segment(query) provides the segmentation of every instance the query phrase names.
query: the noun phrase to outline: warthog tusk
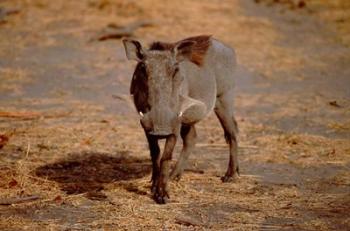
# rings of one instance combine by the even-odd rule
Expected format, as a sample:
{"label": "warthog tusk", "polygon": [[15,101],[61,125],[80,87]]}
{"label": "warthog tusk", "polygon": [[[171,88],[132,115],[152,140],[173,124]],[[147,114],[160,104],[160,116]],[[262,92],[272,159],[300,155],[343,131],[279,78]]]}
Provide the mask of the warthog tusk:
{"label": "warthog tusk", "polygon": [[181,110],[178,115],[178,117],[180,117],[184,114],[183,113]]}
{"label": "warthog tusk", "polygon": [[144,114],[140,111],[139,110],[139,115],[142,117],[144,117]]}

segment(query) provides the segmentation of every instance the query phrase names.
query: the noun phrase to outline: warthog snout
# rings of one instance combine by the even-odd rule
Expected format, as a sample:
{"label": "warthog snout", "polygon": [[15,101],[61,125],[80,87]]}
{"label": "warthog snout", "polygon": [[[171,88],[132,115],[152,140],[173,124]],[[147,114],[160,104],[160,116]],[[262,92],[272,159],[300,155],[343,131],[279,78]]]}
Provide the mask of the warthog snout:
{"label": "warthog snout", "polygon": [[150,111],[144,114],[140,111],[140,120],[143,127],[149,134],[159,136],[166,136],[174,133],[178,118],[178,115],[170,109],[168,108],[155,108]]}

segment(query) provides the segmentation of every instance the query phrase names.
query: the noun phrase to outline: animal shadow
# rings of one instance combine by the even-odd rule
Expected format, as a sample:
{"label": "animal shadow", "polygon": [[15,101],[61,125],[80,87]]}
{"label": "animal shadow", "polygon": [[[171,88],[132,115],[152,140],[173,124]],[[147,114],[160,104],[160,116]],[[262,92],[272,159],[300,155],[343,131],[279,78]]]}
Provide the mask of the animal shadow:
{"label": "animal shadow", "polygon": [[151,165],[149,160],[132,157],[125,152],[115,154],[95,153],[78,153],[70,155],[66,160],[62,160],[57,162],[39,167],[35,170],[35,175],[48,180],[58,182],[62,190],[68,194],[74,194],[87,193],[87,196],[91,195],[93,197],[101,197],[101,194],[95,194],[103,189],[105,184],[120,181],[130,180],[144,177],[151,172]]}

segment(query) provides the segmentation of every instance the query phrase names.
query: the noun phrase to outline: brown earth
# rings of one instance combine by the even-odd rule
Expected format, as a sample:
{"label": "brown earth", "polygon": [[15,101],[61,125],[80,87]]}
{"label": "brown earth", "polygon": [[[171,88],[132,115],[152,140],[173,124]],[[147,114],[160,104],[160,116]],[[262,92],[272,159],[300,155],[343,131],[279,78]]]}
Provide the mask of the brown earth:
{"label": "brown earth", "polygon": [[[46,0],[1,0],[0,8],[14,11],[0,15],[0,203],[30,196],[40,197],[10,205],[0,205],[0,230],[324,230],[350,230],[350,225],[350,46],[350,8],[348,1],[306,0],[301,7],[298,1],[208,0],[153,1],[89,0],[82,1]],[[152,26],[138,28],[133,34],[147,44],[154,40],[175,41],[190,35],[211,34],[235,47],[240,64],[237,77],[236,114],[239,125],[241,176],[235,183],[221,183],[220,176],[225,172],[228,156],[222,130],[214,114],[198,125],[199,142],[181,181],[170,183],[171,199],[167,205],[158,205],[152,200],[150,190],[150,161],[145,138],[127,94],[134,64],[126,60],[120,40],[95,41],[94,37],[110,23],[121,26],[140,20],[152,20]],[[175,160],[181,147],[179,142]]]}

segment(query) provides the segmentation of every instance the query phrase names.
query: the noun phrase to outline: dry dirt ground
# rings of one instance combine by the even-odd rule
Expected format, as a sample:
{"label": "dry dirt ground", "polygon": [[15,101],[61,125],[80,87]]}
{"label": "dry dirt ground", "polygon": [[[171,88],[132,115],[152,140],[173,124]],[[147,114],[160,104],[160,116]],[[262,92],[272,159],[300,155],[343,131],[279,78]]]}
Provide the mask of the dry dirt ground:
{"label": "dry dirt ground", "polygon": [[[0,230],[350,230],[350,38],[350,7],[348,1],[306,0],[300,5],[298,1],[208,0],[153,1],[87,0],[83,1],[45,0],[0,0],[0,8],[10,10],[0,12],[0,201],[0,207]],[[95,41],[94,37],[110,23],[121,26],[137,20],[152,20],[153,25],[137,29],[133,34],[146,44],[154,40],[175,41],[190,35],[211,34],[236,48],[240,66],[237,73],[236,114],[240,130],[239,160],[241,165],[241,177],[232,183],[222,183],[219,178],[226,170],[228,152],[220,125],[213,114],[198,125],[199,142],[181,181],[170,183],[171,197],[169,204],[159,206],[152,200],[150,190],[150,162],[146,141],[138,122],[138,116],[129,100],[128,90],[134,64],[126,60],[120,40]],[[34,200],[16,203],[15,199],[30,197]],[[174,159],[181,147],[179,142]]]}

